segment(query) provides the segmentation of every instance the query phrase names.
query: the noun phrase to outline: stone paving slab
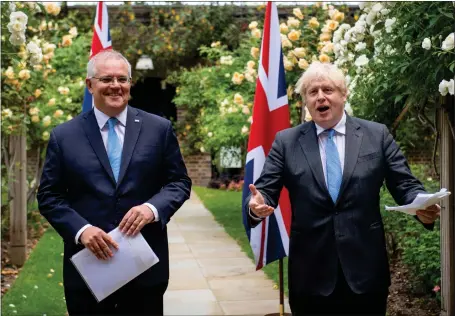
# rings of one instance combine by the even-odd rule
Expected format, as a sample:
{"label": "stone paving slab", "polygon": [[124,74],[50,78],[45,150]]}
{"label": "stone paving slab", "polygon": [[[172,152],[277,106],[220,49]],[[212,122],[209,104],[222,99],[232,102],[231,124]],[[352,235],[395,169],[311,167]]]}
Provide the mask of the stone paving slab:
{"label": "stone paving slab", "polygon": [[[170,275],[169,286],[164,297],[164,315],[262,315],[279,312],[279,291],[273,288],[273,281],[269,280],[262,271],[256,271],[253,263],[241,249],[239,245],[234,241],[214,219],[213,215],[205,208],[193,191],[191,197],[173,217],[168,226],[170,257]],[[291,312],[286,298],[285,311]]]}

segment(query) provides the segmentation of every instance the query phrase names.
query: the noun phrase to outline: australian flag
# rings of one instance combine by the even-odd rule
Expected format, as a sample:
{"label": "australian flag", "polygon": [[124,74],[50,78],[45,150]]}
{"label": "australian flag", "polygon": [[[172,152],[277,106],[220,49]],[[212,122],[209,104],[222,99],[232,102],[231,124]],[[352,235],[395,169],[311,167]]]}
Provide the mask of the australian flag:
{"label": "australian flag", "polygon": [[[278,15],[276,4],[269,1],[267,5],[261,49],[253,111],[253,121],[251,126],[246,161],[243,194],[243,202],[249,194],[249,184],[254,184],[262,171],[266,157],[270,150],[277,132],[290,127],[290,118],[284,71]],[[280,196],[279,204],[273,213],[253,229],[248,224],[248,215],[244,210],[243,219],[245,228],[254,254],[257,270],[272,262],[288,255],[290,229],[291,213],[288,191],[284,187]]]}
{"label": "australian flag", "polygon": [[[109,28],[108,19],[107,5],[103,2],[98,2],[96,9],[96,13],[94,23],[92,43],[90,57],[91,58],[100,52],[104,50],[111,49],[112,45]],[[92,109],[93,105],[93,99],[86,86],[85,90],[82,111],[86,112]]]}

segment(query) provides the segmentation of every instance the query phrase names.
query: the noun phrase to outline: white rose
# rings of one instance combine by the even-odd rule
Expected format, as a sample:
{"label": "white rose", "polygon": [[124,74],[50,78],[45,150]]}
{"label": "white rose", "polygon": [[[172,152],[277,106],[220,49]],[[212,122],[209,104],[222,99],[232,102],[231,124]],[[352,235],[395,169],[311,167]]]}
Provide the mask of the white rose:
{"label": "white rose", "polygon": [[373,25],[373,24],[375,21],[377,13],[374,11],[370,11],[367,16],[366,19],[366,23],[369,25]]}
{"label": "white rose", "polygon": [[450,33],[443,42],[442,45],[442,50],[446,51],[450,51],[454,49],[454,33]]}
{"label": "white rose", "polygon": [[305,57],[306,53],[306,52],[305,48],[299,47],[298,47],[293,50],[295,56],[299,57],[297,58],[301,58]]}
{"label": "white rose", "polygon": [[439,91],[442,96],[448,95],[447,94],[449,91],[449,82],[445,80],[442,80],[439,85]]}
{"label": "white rose", "polygon": [[248,127],[244,125],[241,130],[241,133],[244,134],[248,133],[249,132],[249,128]]}
{"label": "white rose", "polygon": [[17,21],[12,21],[7,24],[7,27],[10,32],[11,33],[20,32],[24,32],[25,30],[25,25],[21,23],[22,22],[15,20]]}
{"label": "white rose", "polygon": [[49,53],[54,52],[54,51],[56,47],[56,45],[55,44],[45,43],[43,45],[43,51],[45,54]]}
{"label": "white rose", "polygon": [[355,64],[357,67],[361,67],[367,65],[369,61],[369,60],[366,56],[365,54],[364,54],[360,56],[356,59]]}
{"label": "white rose", "polygon": [[17,12],[12,12],[10,15],[10,22],[14,22],[18,21],[24,25],[24,26],[27,24],[28,20],[28,16],[24,13],[20,11],[15,11]]}
{"label": "white rose", "polygon": [[77,27],[72,27],[71,29],[70,27],[69,33],[72,37],[76,37],[78,34]]}
{"label": "white rose", "polygon": [[254,21],[249,24],[249,29],[253,30],[257,28],[258,24],[258,22]]}
{"label": "white rose", "polygon": [[385,24],[385,28],[387,33],[391,33],[393,24],[396,22],[396,18],[395,17],[391,19],[386,19]]}
{"label": "white rose", "polygon": [[425,50],[429,50],[431,47],[431,40],[429,38],[425,38],[422,43],[422,48],[427,49]]}
{"label": "white rose", "polygon": [[9,109],[3,109],[1,114],[2,114],[3,117],[12,117],[13,114],[11,110]]}
{"label": "white rose", "polygon": [[370,9],[375,12],[379,12],[384,8],[382,4],[381,3],[377,3]]}
{"label": "white rose", "polygon": [[30,41],[27,45],[26,47],[28,52],[32,54],[38,54],[42,53],[41,48],[34,42]]}
{"label": "white rose", "polygon": [[360,43],[357,43],[355,47],[355,51],[359,51],[365,49],[366,47],[366,43],[362,42],[358,42]]}
{"label": "white rose", "polygon": [[36,54],[31,56],[29,61],[32,66],[37,65],[42,61],[43,57],[43,55],[41,54]]}
{"label": "white rose", "polygon": [[46,116],[42,119],[42,123],[44,127],[46,127],[50,125],[51,121],[51,117],[50,116]]}
{"label": "white rose", "polygon": [[19,46],[25,43],[26,40],[25,35],[26,34],[20,33],[14,33],[10,36],[9,40],[12,45]]}
{"label": "white rose", "polygon": [[389,12],[390,14],[390,10],[388,9],[383,9],[380,11],[381,15],[386,16]]}

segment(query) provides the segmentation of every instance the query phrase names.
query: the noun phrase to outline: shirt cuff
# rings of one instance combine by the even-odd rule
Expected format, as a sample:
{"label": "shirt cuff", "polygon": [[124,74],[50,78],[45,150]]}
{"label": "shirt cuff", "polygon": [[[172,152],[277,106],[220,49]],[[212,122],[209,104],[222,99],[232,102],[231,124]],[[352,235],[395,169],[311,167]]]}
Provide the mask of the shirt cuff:
{"label": "shirt cuff", "polygon": [[159,220],[159,215],[158,211],[152,204],[148,203],[144,203],[143,205],[145,205],[150,208],[151,212],[152,211],[154,215],[154,222],[158,222]]}
{"label": "shirt cuff", "polygon": [[81,228],[77,233],[75,237],[75,242],[76,244],[80,244],[79,239],[79,238],[81,235],[87,228],[92,226],[91,224],[87,224]]}
{"label": "shirt cuff", "polygon": [[250,208],[249,209],[249,215],[252,219],[256,221],[260,221],[264,219],[264,217],[259,217],[252,212]]}

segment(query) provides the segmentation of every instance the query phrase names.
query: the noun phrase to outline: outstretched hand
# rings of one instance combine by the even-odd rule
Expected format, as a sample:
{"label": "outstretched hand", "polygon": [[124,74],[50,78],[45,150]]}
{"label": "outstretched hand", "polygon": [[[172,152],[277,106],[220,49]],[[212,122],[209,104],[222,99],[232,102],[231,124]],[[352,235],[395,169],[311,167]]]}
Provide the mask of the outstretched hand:
{"label": "outstretched hand", "polygon": [[249,188],[252,194],[249,203],[249,207],[254,214],[259,217],[262,218],[266,217],[270,215],[274,212],[274,208],[270,206],[265,204],[265,201],[262,195],[256,188],[253,184],[249,184]]}

